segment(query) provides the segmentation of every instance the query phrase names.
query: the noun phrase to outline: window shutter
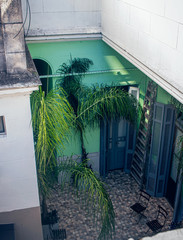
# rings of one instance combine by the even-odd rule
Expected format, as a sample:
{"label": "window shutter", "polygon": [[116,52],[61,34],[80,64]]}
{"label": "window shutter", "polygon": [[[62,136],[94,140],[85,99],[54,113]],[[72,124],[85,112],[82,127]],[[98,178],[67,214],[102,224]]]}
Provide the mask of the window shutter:
{"label": "window shutter", "polygon": [[160,153],[160,147],[162,134],[163,122],[164,104],[157,103],[156,102],[154,106],[153,123],[152,131],[151,146],[150,151],[149,162],[147,178],[147,187],[146,189],[149,194],[153,196],[155,196],[156,186],[156,181],[158,170],[158,164]]}
{"label": "window shutter", "polygon": [[172,147],[174,127],[174,108],[170,105],[166,105],[158,103],[155,103],[154,110],[153,121],[152,134],[150,150],[149,162],[147,178],[147,183],[146,188],[147,192],[153,196],[159,197],[163,197],[165,193],[167,182],[167,176],[168,176]]}
{"label": "window shutter", "polygon": [[173,126],[174,118],[174,110],[171,105],[167,105],[165,106],[164,115],[164,119],[162,135],[161,148],[161,152],[159,160],[159,165],[158,172],[157,183],[156,196],[158,197],[162,197],[164,194],[167,180],[169,169],[171,155],[172,147],[173,134],[174,130]]}

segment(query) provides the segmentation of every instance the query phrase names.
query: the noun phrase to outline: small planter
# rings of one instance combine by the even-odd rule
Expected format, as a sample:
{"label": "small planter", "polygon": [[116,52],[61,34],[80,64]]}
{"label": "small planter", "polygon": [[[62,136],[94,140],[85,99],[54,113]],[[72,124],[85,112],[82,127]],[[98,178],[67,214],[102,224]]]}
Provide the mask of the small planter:
{"label": "small planter", "polygon": [[43,217],[43,213],[42,216],[41,216],[42,218],[42,225],[52,225],[56,223],[58,223],[59,218],[56,210],[54,210],[52,211],[47,213],[47,215]]}

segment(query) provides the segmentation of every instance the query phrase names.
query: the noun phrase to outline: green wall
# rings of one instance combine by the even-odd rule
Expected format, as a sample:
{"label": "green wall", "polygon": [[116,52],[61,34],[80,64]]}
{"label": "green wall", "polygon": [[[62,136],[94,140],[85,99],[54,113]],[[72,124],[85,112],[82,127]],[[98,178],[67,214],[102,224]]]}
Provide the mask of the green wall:
{"label": "green wall", "polygon": [[[125,85],[137,85],[140,89],[140,102],[142,105],[149,78],[129,62],[101,40],[93,40],[91,41],[76,41],[40,43],[29,43],[28,46],[33,59],[41,59],[47,62],[50,66],[52,70],[52,74],[56,74],[57,70],[61,64],[65,62],[68,63],[69,59],[77,57],[82,58],[88,58],[92,60],[94,64],[90,69],[90,71],[99,71],[97,73],[90,75],[86,75],[83,81],[86,85],[99,84],[106,84],[110,85],[112,84],[124,86]],[[87,131],[85,137],[85,143],[87,152],[98,152],[100,148],[100,133],[99,128],[95,128],[97,129],[91,131]],[[76,154],[80,154],[79,140],[78,136],[74,133],[70,141],[66,146],[64,151],[64,155]],[[171,96],[159,87],[157,101],[164,103],[168,103]],[[107,73],[100,73],[105,70],[118,70],[113,72]],[[53,78],[53,86],[55,83],[56,79]]]}

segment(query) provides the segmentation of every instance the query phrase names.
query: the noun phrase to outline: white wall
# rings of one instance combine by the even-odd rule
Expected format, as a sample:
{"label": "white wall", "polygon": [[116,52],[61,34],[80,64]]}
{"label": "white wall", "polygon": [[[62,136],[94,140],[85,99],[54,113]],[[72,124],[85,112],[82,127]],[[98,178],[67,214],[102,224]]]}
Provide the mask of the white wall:
{"label": "white wall", "polygon": [[30,119],[31,121],[30,105],[29,94],[22,94],[20,95],[10,95],[4,96],[0,95],[0,116],[4,116],[6,125],[7,135],[4,136],[0,135],[0,212],[3,212],[28,208],[35,207],[39,206],[39,202],[36,171],[34,152],[32,129]]}
{"label": "white wall", "polygon": [[174,230],[168,231],[160,233],[159,233],[155,235],[150,237],[145,237],[141,239],[144,240],[182,240],[183,238],[183,229],[178,229]]}
{"label": "white wall", "polygon": [[118,47],[123,49],[124,55],[130,55],[131,61],[135,63],[139,61],[136,65],[144,64],[148,73],[148,69],[152,70],[157,75],[156,77],[160,76],[163,80],[160,79],[160,85],[167,85],[165,89],[170,93],[175,95],[180,94],[183,102],[183,75],[182,71],[183,67],[183,0],[102,0],[102,31],[104,38],[111,46],[116,44]]}
{"label": "white wall", "polygon": [[[63,34],[91,33],[99,33],[101,30],[101,0],[29,0],[30,4],[31,12],[31,24],[30,28],[29,35],[42,35]],[[22,0],[22,4],[24,13],[24,19],[26,15],[26,0]]]}
{"label": "white wall", "polygon": [[[94,33],[98,33],[102,31],[104,41],[116,50],[130,61],[173,96],[183,103],[183,87],[182,80],[183,58],[183,0],[90,0],[29,0],[31,9],[31,22],[29,36],[60,35],[64,36],[68,34],[72,38],[74,34]],[[25,17],[25,4],[27,0],[22,0]]]}

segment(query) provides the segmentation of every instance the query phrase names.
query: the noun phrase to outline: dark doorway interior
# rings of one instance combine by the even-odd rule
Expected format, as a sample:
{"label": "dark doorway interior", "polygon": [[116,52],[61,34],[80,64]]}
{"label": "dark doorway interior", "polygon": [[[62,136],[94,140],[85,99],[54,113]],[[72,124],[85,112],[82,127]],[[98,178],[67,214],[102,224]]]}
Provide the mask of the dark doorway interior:
{"label": "dark doorway interior", "polygon": [[166,197],[169,202],[170,203],[172,207],[174,207],[175,199],[175,197],[177,186],[176,182],[173,180],[171,176],[169,176],[167,190]]}
{"label": "dark doorway interior", "polygon": [[[40,76],[45,76],[52,75],[51,67],[50,67],[48,63],[42,60],[38,59],[35,59],[33,60],[39,75]],[[45,96],[52,88],[52,78],[48,77],[44,78],[42,78],[40,79],[42,83],[42,91],[46,92],[45,93]]]}

